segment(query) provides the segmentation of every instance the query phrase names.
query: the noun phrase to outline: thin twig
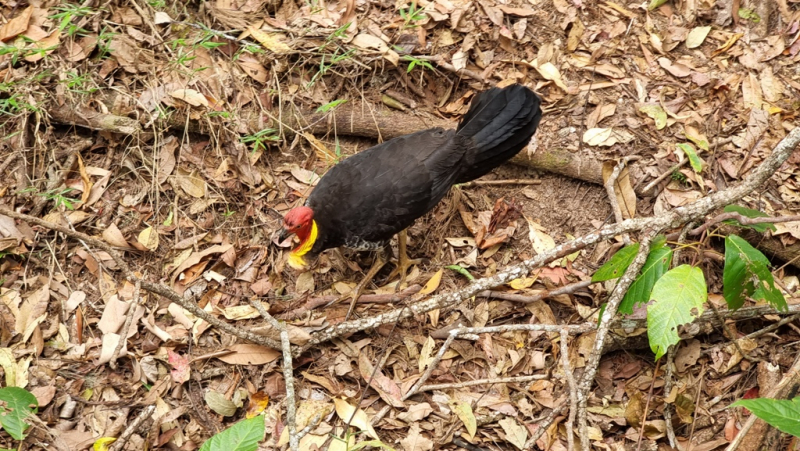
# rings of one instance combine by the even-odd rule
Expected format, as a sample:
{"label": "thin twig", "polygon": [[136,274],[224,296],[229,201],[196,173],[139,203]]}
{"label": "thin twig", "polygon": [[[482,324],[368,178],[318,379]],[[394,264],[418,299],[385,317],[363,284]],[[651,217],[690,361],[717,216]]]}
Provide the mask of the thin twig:
{"label": "thin twig", "polygon": [[639,250],[635,258],[618,282],[614,290],[608,300],[597,331],[593,348],[585,367],[583,376],[579,385],[578,429],[581,440],[581,450],[586,451],[591,451],[591,443],[588,431],[587,404],[593,381],[600,362],[604,344],[614,317],[620,304],[628,289],[635,279],[645,262],[649,251],[652,238],[659,230],[650,230],[641,240]]}
{"label": "thin twig", "polygon": [[419,388],[416,392],[421,392],[437,390],[456,389],[482,385],[517,383],[523,383],[538,380],[548,379],[550,377],[545,374],[539,374],[537,375],[533,375],[506,377],[479,379],[457,383],[436,384],[426,385]]}
{"label": "thin twig", "polygon": [[487,290],[477,294],[478,297],[501,299],[515,302],[526,303],[533,303],[548,298],[565,294],[572,294],[579,290],[592,285],[591,279],[567,285],[556,289],[540,292],[534,295],[526,295],[502,292],[502,291]]}
{"label": "thin twig", "polygon": [[280,339],[283,358],[283,372],[285,385],[286,403],[286,427],[288,431],[290,448],[293,451],[299,451],[299,444],[300,438],[296,429],[296,401],[294,387],[293,366],[292,351],[288,331],[284,323],[280,322],[270,315],[258,298],[251,298],[251,304],[257,310],[264,320],[268,322],[274,329],[280,331]]}
{"label": "thin twig", "polygon": [[155,405],[149,405],[144,407],[133,421],[129,423],[125,430],[109,448],[110,451],[121,451],[128,440],[141,426],[144,422],[152,416],[155,411],[156,407]]}
{"label": "thin twig", "polygon": [[721,222],[728,220],[735,220],[742,225],[754,225],[758,224],[794,222],[800,221],[800,215],[772,217],[762,217],[750,218],[742,215],[736,212],[726,212],[728,213],[723,213],[711,219],[704,224],[695,229],[690,232],[690,235],[695,236],[699,235],[705,231],[710,227]]}
{"label": "thin twig", "polygon": [[538,185],[542,183],[542,180],[538,179],[506,179],[502,180],[476,180],[464,183],[459,185],[460,187],[465,188],[469,188],[479,186],[495,186],[518,185]]}
{"label": "thin twig", "polygon": [[568,334],[566,330],[562,329],[560,336],[560,348],[562,356],[562,365],[568,385],[570,400],[570,409],[566,425],[567,435],[568,451],[574,451],[574,424],[576,413],[578,409],[578,398],[576,382],[571,367],[569,359],[568,342]]}
{"label": "thin twig", "polygon": [[544,418],[538,422],[536,431],[532,435],[526,442],[522,449],[529,450],[533,450],[535,444],[539,439],[556,420],[561,413],[568,408],[568,403],[564,402],[558,407],[553,410]]}
{"label": "thin twig", "polygon": [[[665,397],[669,397],[672,391],[674,362],[676,346],[669,346],[667,353],[667,359],[665,367],[664,394]],[[664,419],[666,423],[666,433],[669,444],[672,448],[678,449],[682,451],[682,447],[678,444],[672,423],[672,415],[671,403],[665,401],[663,412]]]}
{"label": "thin twig", "polygon": [[126,316],[125,322],[120,332],[120,336],[119,341],[116,346],[109,361],[109,365],[112,369],[116,369],[116,361],[122,349],[126,343],[130,327],[137,308],[140,304],[140,299],[141,281],[135,281],[134,286],[133,297],[130,303],[129,309]]}

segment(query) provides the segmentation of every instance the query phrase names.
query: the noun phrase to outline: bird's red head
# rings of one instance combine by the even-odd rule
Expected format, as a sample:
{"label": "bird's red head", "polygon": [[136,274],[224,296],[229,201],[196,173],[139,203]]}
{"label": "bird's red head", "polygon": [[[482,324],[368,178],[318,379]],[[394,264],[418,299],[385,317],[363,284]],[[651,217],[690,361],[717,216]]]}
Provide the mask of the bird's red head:
{"label": "bird's red head", "polygon": [[287,235],[294,233],[303,242],[307,239],[313,223],[314,214],[312,209],[306,206],[300,206],[289,211],[285,216],[283,220],[283,227]]}
{"label": "bird's red head", "polygon": [[306,206],[302,206],[290,210],[285,216],[283,220],[283,229],[280,234],[279,238],[282,241],[291,234],[296,234],[300,240],[300,244],[290,252],[288,263],[292,267],[296,269],[304,269],[308,266],[304,257],[312,248],[317,236],[317,229],[316,224],[313,218],[314,214],[312,209]]}

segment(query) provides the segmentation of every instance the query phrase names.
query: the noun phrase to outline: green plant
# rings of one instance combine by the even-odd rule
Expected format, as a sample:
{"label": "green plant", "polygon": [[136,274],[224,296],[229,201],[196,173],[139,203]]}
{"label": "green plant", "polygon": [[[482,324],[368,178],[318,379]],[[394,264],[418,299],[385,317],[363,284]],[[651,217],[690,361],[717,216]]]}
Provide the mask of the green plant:
{"label": "green plant", "polygon": [[67,197],[66,194],[75,189],[71,188],[65,188],[61,190],[55,189],[44,192],[37,192],[36,188],[30,187],[19,191],[20,194],[29,193],[33,193],[50,201],[54,201],[55,208],[57,208],[63,205],[67,210],[74,210],[74,204],[80,201],[78,199]]}
{"label": "green plant", "polygon": [[4,430],[15,440],[22,441],[25,437],[24,432],[30,425],[24,421],[28,416],[37,412],[38,404],[36,397],[26,390],[18,387],[6,387],[0,389],[0,418],[2,418],[2,422],[0,422],[0,428]]}
{"label": "green plant", "polygon": [[[678,327],[689,323],[702,314],[708,293],[704,273],[699,267],[685,264],[671,269],[674,251],[668,246],[665,237],[659,237],[653,240],[647,259],[639,274],[629,288],[619,307],[620,313],[631,314],[637,305],[647,304],[647,329],[651,348],[657,360],[664,355],[669,347],[679,342]],[[783,294],[777,286],[769,267],[770,263],[763,254],[737,235],[725,236],[725,255],[723,271],[723,296],[730,309],[738,309],[743,305],[746,298],[763,299],[779,310],[785,311],[789,308]],[[624,247],[610,258],[592,277],[592,282],[601,282],[621,277],[633,261],[641,246],[636,243]],[[765,217],[761,212],[737,206],[727,206],[726,210],[750,218]],[[733,225],[764,231],[773,225],[767,224],[744,225],[732,220]]]}
{"label": "green plant", "polygon": [[401,60],[409,62],[407,69],[407,73],[409,73],[418,65],[422,67],[427,69],[434,70],[433,66],[431,65],[429,61],[417,58],[410,55],[404,55]]}
{"label": "green plant", "polygon": [[68,91],[79,94],[89,94],[98,90],[98,88],[94,86],[87,86],[94,81],[89,74],[80,75],[75,71],[68,71],[64,74],[66,78],[61,82],[64,83]]}
{"label": "green plant", "polygon": [[85,29],[79,28],[72,23],[74,19],[86,16],[95,12],[92,8],[84,6],[68,3],[64,3],[53,8],[58,12],[48,17],[52,20],[59,22],[58,29],[65,32],[68,36],[83,35],[89,33]]}
{"label": "green plant", "polygon": [[[307,85],[306,88],[310,88],[319,78],[323,76],[335,65],[352,57],[356,50],[354,49],[350,49],[339,55],[340,48],[337,47],[333,54],[329,55],[323,54],[321,60],[319,68]],[[326,57],[329,57],[328,63],[325,62]]]}
{"label": "green plant", "polygon": [[237,423],[225,430],[216,434],[208,440],[201,446],[200,451],[255,451],[258,447],[258,443],[263,437],[265,431],[264,416],[257,416],[252,418],[243,420]]}
{"label": "green plant", "polygon": [[260,150],[266,150],[266,146],[265,143],[279,141],[279,137],[276,129],[268,128],[259,131],[253,134],[240,137],[240,142],[247,144],[252,144],[253,147],[252,152],[256,152]]}
{"label": "green plant", "polygon": [[415,2],[412,2],[410,6],[406,9],[400,9],[399,13],[404,22],[402,26],[402,30],[405,30],[409,28],[413,28],[418,26],[417,22],[418,22],[427,18],[426,14],[422,12],[422,8],[418,7]]}
{"label": "green plant", "polygon": [[98,58],[102,59],[106,57],[110,54],[110,45],[111,41],[118,33],[111,32],[106,29],[108,28],[104,26],[97,38],[98,46]]}
{"label": "green plant", "polygon": [[740,400],[730,405],[729,407],[743,407],[749,410],[759,418],[781,431],[796,437],[800,437],[800,408],[800,396],[790,400],[783,400],[763,398]]}
{"label": "green plant", "polygon": [[237,211],[233,210],[226,209],[226,211],[222,213],[224,218],[228,218],[234,215],[236,212]]}
{"label": "green plant", "polygon": [[323,105],[317,108],[316,112],[319,113],[326,113],[334,109],[340,105],[346,103],[348,99],[338,99]]}

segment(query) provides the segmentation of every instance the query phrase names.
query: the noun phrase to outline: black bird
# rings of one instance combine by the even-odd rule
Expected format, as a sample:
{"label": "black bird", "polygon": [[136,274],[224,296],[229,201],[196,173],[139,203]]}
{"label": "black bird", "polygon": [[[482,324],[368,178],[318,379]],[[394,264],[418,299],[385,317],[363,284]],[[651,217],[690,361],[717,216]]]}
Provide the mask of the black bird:
{"label": "black bird", "polygon": [[[380,250],[378,257],[364,280],[352,293],[353,299],[348,317],[365,286],[386,262],[383,252],[394,235],[402,232],[418,218],[430,211],[447,193],[452,185],[473,180],[485,174],[511,158],[527,145],[534,134],[541,118],[540,99],[534,92],[524,86],[515,84],[504,88],[492,88],[477,95],[456,130],[433,128],[392,139],[348,158],[334,166],[322,177],[303,206],[292,209],[284,216],[281,240],[295,233],[301,242],[290,252],[288,264],[296,269],[304,269],[309,261],[326,249],[343,246],[358,250]],[[400,233],[398,271],[403,279],[411,262],[405,252],[405,233]]]}

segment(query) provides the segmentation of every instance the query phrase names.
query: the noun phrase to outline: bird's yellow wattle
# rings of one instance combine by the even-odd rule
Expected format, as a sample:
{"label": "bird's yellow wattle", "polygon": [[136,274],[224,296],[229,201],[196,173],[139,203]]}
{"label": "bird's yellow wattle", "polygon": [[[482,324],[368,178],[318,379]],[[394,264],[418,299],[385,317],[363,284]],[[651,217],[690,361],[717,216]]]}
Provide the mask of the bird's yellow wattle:
{"label": "bird's yellow wattle", "polygon": [[318,233],[316,222],[312,220],[311,229],[307,238],[290,252],[288,262],[289,266],[295,269],[300,270],[304,269],[309,265],[305,260],[304,255],[308,253],[312,249],[313,245],[316,240]]}

